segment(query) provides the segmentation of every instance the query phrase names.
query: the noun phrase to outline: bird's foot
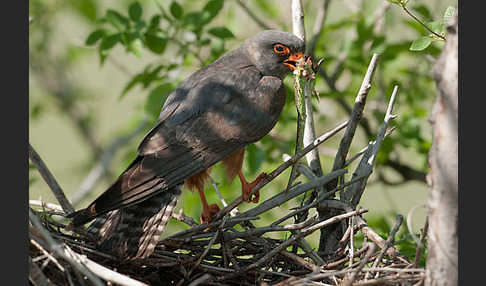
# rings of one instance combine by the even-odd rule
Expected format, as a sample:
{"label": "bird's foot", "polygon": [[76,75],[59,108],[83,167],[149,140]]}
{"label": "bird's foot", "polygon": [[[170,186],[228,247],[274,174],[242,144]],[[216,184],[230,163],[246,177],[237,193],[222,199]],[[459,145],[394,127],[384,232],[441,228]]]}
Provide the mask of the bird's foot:
{"label": "bird's foot", "polygon": [[210,204],[212,205],[208,205],[208,207],[203,209],[203,211],[201,215],[200,214],[200,219],[201,223],[208,223],[208,225],[211,221],[213,216],[219,212],[220,210],[219,206],[216,204]]}
{"label": "bird's foot", "polygon": [[248,202],[258,203],[260,195],[259,190],[257,191],[253,194],[253,198],[250,197],[250,193],[254,186],[256,186],[261,180],[267,176],[266,172],[262,172],[253,182],[249,183],[243,180],[242,181],[242,197],[243,201]]}

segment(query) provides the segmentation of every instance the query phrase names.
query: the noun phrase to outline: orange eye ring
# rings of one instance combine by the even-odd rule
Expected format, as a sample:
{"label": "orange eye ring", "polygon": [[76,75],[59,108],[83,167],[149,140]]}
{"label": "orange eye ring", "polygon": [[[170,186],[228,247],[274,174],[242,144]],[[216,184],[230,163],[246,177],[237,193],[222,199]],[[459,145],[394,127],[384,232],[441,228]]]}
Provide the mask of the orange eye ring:
{"label": "orange eye ring", "polygon": [[288,47],[281,44],[275,44],[273,47],[274,52],[278,55],[284,56],[289,54],[290,53],[290,49]]}

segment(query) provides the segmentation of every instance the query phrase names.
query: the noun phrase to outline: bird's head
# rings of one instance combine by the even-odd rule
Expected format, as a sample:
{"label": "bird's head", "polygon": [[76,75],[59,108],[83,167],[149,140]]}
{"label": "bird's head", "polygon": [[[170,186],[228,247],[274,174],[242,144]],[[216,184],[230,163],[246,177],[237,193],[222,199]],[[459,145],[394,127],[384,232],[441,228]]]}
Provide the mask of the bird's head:
{"label": "bird's head", "polygon": [[304,41],[291,33],[275,30],[265,30],[248,39],[245,43],[244,47],[250,60],[260,71],[264,75],[271,76],[275,76],[283,79],[289,72],[294,70],[296,65],[296,61],[304,56]]}

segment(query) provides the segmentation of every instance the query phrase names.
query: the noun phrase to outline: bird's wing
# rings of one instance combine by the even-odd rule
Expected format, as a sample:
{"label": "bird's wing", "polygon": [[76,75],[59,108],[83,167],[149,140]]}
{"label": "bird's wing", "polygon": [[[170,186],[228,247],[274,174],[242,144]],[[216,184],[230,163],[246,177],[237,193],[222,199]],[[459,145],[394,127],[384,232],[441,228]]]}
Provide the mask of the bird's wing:
{"label": "bird's wing", "polygon": [[[213,70],[207,69],[204,75],[195,80],[181,84],[168,100],[161,114],[165,114],[155,127],[144,138],[138,149],[139,155],[117,181],[87,208],[85,219],[77,221],[86,221],[108,211],[140,202],[159,192],[180,184],[187,178],[204,170],[250,143],[258,140],[269,132],[276,122],[285,101],[285,93],[280,79],[261,75],[256,69],[250,66],[243,70],[233,69]],[[279,102],[273,104],[278,106],[272,106],[272,97],[279,98]]]}

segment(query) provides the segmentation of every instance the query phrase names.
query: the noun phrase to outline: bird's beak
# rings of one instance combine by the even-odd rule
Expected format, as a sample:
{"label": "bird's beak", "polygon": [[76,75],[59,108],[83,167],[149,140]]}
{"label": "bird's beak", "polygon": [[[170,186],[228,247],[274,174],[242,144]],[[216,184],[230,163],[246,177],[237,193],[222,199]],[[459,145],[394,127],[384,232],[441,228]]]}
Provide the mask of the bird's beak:
{"label": "bird's beak", "polygon": [[289,67],[291,71],[295,70],[298,59],[299,61],[302,57],[303,59],[304,54],[301,52],[296,52],[298,53],[291,54],[287,59],[283,61],[283,64]]}

